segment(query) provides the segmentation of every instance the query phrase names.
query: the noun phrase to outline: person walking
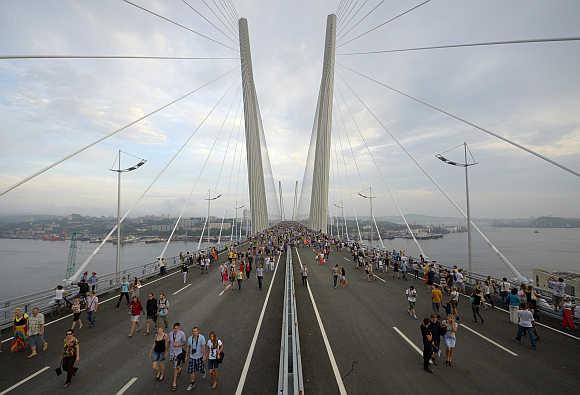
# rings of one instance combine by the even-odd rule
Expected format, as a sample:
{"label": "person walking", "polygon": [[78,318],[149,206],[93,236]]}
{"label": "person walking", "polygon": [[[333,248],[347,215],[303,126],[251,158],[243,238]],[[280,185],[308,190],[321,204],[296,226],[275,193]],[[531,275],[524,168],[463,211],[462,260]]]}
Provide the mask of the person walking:
{"label": "person walking", "polygon": [[96,322],[95,316],[98,309],[99,304],[99,300],[97,296],[95,291],[91,291],[88,297],[87,298],[87,309],[86,307],[87,314],[87,318],[88,324],[90,328],[94,327]]}
{"label": "person walking", "polygon": [[143,310],[142,304],[137,296],[133,296],[129,307],[130,315],[130,323],[131,321],[130,331],[128,337],[132,338],[139,324],[139,319]]}
{"label": "person walking", "polygon": [[431,330],[433,341],[432,340],[433,347],[433,351],[432,360],[434,365],[437,365],[437,357],[440,357],[441,353],[440,343],[441,341],[441,337],[445,335],[446,329],[441,323],[439,314],[432,313],[430,317],[429,329]]}
{"label": "person walking", "polygon": [[264,273],[264,269],[260,264],[256,269],[256,273],[257,277],[259,290],[262,290],[263,280]]}
{"label": "person walking", "polygon": [[442,292],[438,284],[434,284],[431,289],[432,305],[433,311],[438,314],[440,310],[442,299],[443,297]]}
{"label": "person walking", "polygon": [[444,339],[446,346],[446,365],[453,366],[453,353],[456,346],[456,334],[458,329],[458,325],[453,314],[449,314],[443,324],[445,327],[445,332]]}
{"label": "person walking", "polygon": [[430,373],[434,373],[429,366],[430,361],[433,353],[433,347],[432,343],[433,341],[433,337],[430,326],[430,322],[429,318],[424,318],[420,328],[422,336],[423,344],[423,369]]}
{"label": "person walking", "polygon": [[188,338],[187,347],[187,354],[189,357],[187,372],[190,376],[190,383],[185,390],[190,391],[196,388],[197,384],[198,375],[202,375],[205,376],[205,370],[204,357],[206,353],[206,339],[200,332],[199,327],[194,326],[192,330],[192,335]]}
{"label": "person walking", "polygon": [[97,273],[96,272],[92,272],[92,274],[87,281],[89,285],[91,288],[91,292],[95,292],[96,290],[97,285],[98,281]]}
{"label": "person walking", "polygon": [[483,325],[484,321],[484,320],[482,316],[481,317],[480,308],[482,303],[482,299],[481,290],[475,289],[474,289],[470,298],[474,322],[477,323],[478,321],[478,316]]}
{"label": "person walking", "polygon": [[332,271],[333,281],[333,288],[335,288],[336,290],[337,286],[338,279],[340,272],[339,265],[337,264],[333,267]]}
{"label": "person walking", "polygon": [[173,323],[173,329],[169,336],[169,354],[170,360],[173,364],[173,372],[170,390],[174,393],[177,389],[177,378],[181,372],[183,364],[185,360],[185,354],[184,349],[186,346],[186,337],[184,333],[180,327],[180,323]]}
{"label": "person walking", "polygon": [[531,346],[533,350],[536,350],[536,339],[533,333],[534,320],[533,314],[529,309],[525,303],[520,306],[520,309],[517,313],[518,321],[518,330],[515,340],[521,343],[521,338],[526,336],[526,333],[529,337]]}
{"label": "person walking", "polygon": [[38,355],[37,350],[41,350],[46,351],[48,347],[48,343],[46,342],[44,338],[45,320],[44,316],[40,311],[38,307],[34,307],[32,310],[32,314],[29,316],[28,323],[28,339],[31,350],[31,354],[28,355],[28,358],[32,358]]}
{"label": "person walking", "polygon": [[166,330],[169,328],[168,317],[168,313],[170,304],[164,292],[165,291],[160,291],[158,302],[158,315],[157,313],[158,318],[157,325],[160,326],[163,322],[163,326]]}
{"label": "person walking", "polygon": [[342,266],[340,272],[340,283],[342,288],[343,288],[347,286],[346,273],[344,266]]}
{"label": "person walking", "polygon": [[183,260],[181,266],[181,270],[183,279],[183,283],[184,285],[187,281],[188,277],[188,270],[189,272],[188,264],[186,260]]}
{"label": "person walking", "polygon": [[159,258],[159,268],[160,272],[159,274],[160,276],[164,276],[166,273],[166,263],[165,258],[161,257],[163,258]]}
{"label": "person walking", "polygon": [[509,294],[511,289],[511,285],[508,281],[506,277],[502,277],[502,281],[500,284],[500,290],[499,295],[500,293],[500,298],[504,304],[505,308],[509,308]]}
{"label": "person walking", "polygon": [[83,325],[81,318],[81,311],[82,311],[80,299],[79,297],[75,297],[71,306],[71,308],[73,315],[73,321],[72,323],[71,330],[75,329],[78,322],[79,328],[80,329],[82,329]]}
{"label": "person walking", "polygon": [[208,368],[210,373],[211,381],[211,388],[216,389],[218,385],[218,370],[220,361],[223,359],[223,344],[221,340],[217,338],[215,332],[211,331],[209,334],[207,342],[207,351],[206,358],[208,361]]}
{"label": "person walking", "polygon": [[416,289],[412,285],[405,291],[406,297],[407,295],[408,307],[408,312],[411,317],[415,319],[417,319],[415,308],[417,293]]}
{"label": "person walking", "polygon": [[241,290],[242,286],[242,282],[244,277],[244,271],[242,270],[238,270],[236,274],[237,283],[238,285],[238,290]]}
{"label": "person walking", "polygon": [[24,351],[26,347],[27,337],[28,314],[24,313],[21,308],[16,308],[14,312],[13,323],[13,339],[11,343],[10,350],[12,352],[17,352]]}
{"label": "person walking", "polygon": [[78,368],[73,365],[80,363],[80,345],[78,339],[74,335],[74,329],[70,329],[66,331],[66,335],[64,340],[63,353],[61,363],[62,369],[67,373],[64,388],[68,388],[71,384],[72,378],[75,375]]}
{"label": "person walking", "polygon": [[518,323],[518,313],[520,306],[521,302],[516,288],[512,288],[510,293],[507,299],[508,301],[510,322],[517,325]]}
{"label": "person walking", "polygon": [[155,376],[155,380],[162,382],[165,376],[165,365],[164,361],[166,360],[169,348],[169,338],[165,331],[163,327],[158,327],[155,336],[154,341],[150,353],[150,358],[152,361],[152,366]]}
{"label": "person walking", "polygon": [[308,273],[308,269],[307,265],[304,265],[302,268],[301,272],[302,278],[302,282],[303,286],[307,286]]}
{"label": "person walking", "polygon": [[126,277],[123,277],[121,282],[120,289],[120,294],[116,307],[118,309],[122,300],[124,296],[125,298],[128,306],[130,304],[129,293],[129,286],[130,286],[129,282]]}
{"label": "person walking", "polygon": [[153,293],[149,293],[145,308],[146,312],[146,329],[143,335],[149,335],[152,326],[156,327],[157,320],[158,308],[157,300]]}
{"label": "person walking", "polygon": [[569,296],[565,296],[563,302],[563,316],[562,325],[563,329],[568,329],[572,330],[575,329],[575,326],[573,318],[574,306],[572,300]]}
{"label": "person walking", "polygon": [[458,314],[459,294],[459,292],[456,287],[452,287],[450,294],[450,298],[448,303],[451,308],[451,313],[455,316],[459,315]]}

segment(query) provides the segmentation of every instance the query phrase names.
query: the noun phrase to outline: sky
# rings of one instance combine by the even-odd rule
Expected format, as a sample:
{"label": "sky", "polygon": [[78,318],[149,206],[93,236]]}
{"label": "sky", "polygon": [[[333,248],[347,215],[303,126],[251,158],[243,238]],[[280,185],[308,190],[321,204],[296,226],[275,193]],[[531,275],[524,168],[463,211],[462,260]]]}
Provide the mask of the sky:
{"label": "sky", "polygon": [[[226,45],[219,44],[171,24],[119,0],[81,1],[48,0],[38,1],[3,0],[0,4],[0,55],[136,55],[225,58],[200,60],[0,60],[0,186],[1,190],[87,144],[226,73],[196,93],[55,167],[0,199],[0,214],[54,214],[115,215],[117,188],[116,174],[110,170],[118,150],[149,160],[145,166],[122,177],[122,208],[127,211],[191,135],[191,139],[131,214],[205,215],[208,190],[223,195],[212,205],[212,215],[232,215],[235,204],[248,205],[239,62],[232,37],[235,24],[224,28],[203,2],[215,7],[213,0],[187,0],[223,32],[214,27],[179,0],[134,0],[139,4]],[[520,150],[353,74],[343,65],[430,102],[533,149],[573,169],[580,170],[580,42],[449,49],[403,53],[348,56],[340,53],[456,43],[550,37],[580,36],[580,2],[572,0],[545,1],[541,0],[485,1],[435,0],[337,49],[335,87],[330,206],[343,201],[347,215],[367,213],[369,202],[355,195],[373,185],[375,216],[394,215],[398,212],[388,192],[389,187],[403,212],[445,216],[460,216],[352,94],[347,83],[405,147],[462,208],[465,204],[465,181],[463,169],[445,165],[433,156],[466,141],[479,164],[470,168],[471,211],[474,217],[499,218],[548,215],[580,217],[580,179]],[[248,18],[255,82],[274,178],[282,182],[285,216],[292,214],[295,181],[302,183],[321,78],[326,16],[337,10],[338,1],[232,0],[240,16]],[[385,1],[353,30],[347,32],[378,0],[352,2],[364,6],[352,21],[347,14],[338,24],[339,45],[419,3],[408,0]],[[376,160],[376,166],[355,126],[355,120]],[[462,150],[448,151],[449,159],[462,160]],[[123,153],[122,164],[129,166],[138,160]]]}

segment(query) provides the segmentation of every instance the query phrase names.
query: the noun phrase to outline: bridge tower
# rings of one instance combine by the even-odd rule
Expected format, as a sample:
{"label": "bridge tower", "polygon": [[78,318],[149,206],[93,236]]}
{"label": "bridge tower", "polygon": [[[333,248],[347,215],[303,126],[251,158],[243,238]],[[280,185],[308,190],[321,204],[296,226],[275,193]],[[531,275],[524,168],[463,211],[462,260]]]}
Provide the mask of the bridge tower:
{"label": "bridge tower", "polygon": [[262,151],[267,147],[262,147],[260,133],[264,133],[261,129],[262,122],[257,99],[253,75],[251,53],[247,19],[239,18],[239,35],[241,64],[242,84],[244,108],[245,130],[250,206],[251,216],[251,233],[254,234],[260,232],[268,227],[268,217],[266,196],[262,158]]}
{"label": "bridge tower", "polygon": [[327,232],[330,166],[331,133],[332,119],[334,75],[336,36],[336,15],[332,14],[327,16],[326,33],[322,76],[318,99],[314,131],[316,135],[314,140],[316,143],[314,163],[310,204],[309,224],[312,229]]}

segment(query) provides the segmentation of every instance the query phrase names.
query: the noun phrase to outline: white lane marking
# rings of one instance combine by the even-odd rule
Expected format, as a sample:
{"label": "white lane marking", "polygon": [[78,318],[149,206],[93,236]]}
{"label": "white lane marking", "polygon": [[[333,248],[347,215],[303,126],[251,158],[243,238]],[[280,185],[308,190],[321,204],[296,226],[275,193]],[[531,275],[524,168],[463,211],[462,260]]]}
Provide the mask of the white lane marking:
{"label": "white lane marking", "polygon": [[47,370],[51,368],[47,366],[32,374],[25,378],[8,388],[0,392],[0,395],[2,395],[6,394],[28,381]]}
{"label": "white lane marking", "polygon": [[116,391],[116,395],[121,395],[125,393],[129,387],[133,385],[137,380],[138,378],[136,377],[132,377],[117,393]]}
{"label": "white lane marking", "polygon": [[191,283],[189,284],[188,284],[180,289],[172,293],[172,295],[175,295],[186,289],[192,285],[192,283]]}
{"label": "white lane marking", "polygon": [[[308,281],[307,287],[312,305],[314,310],[323,339],[330,361],[336,380],[339,390],[340,395],[346,395],[347,392],[340,374],[330,343],[328,339],[315,301],[310,287],[310,283]],[[296,251],[300,261],[300,256],[297,249]]]}
{"label": "white lane marking", "polygon": [[344,257],[343,258],[344,260],[351,261],[351,259]]}
{"label": "white lane marking", "polygon": [[393,326],[393,330],[394,330],[414,349],[418,354],[422,356],[423,354],[422,350],[413,342],[402,332],[395,326]]}
{"label": "white lane marking", "polygon": [[471,328],[462,323],[459,325],[463,327],[473,333],[492,344],[508,353],[513,356],[519,356],[516,353],[503,346],[491,339],[483,335]]}
{"label": "white lane marking", "polygon": [[231,283],[229,284],[220,292],[218,296],[222,296],[226,290],[230,288],[231,287]]}
{"label": "white lane marking", "polygon": [[279,264],[281,254],[279,254],[274,273],[269,286],[263,306],[257,324],[252,340],[243,368],[237,387],[235,394],[237,395],[241,395],[242,393],[245,382],[249,368],[261,326],[271,291],[275,278]]}
{"label": "white lane marking", "polygon": [[303,271],[303,267],[302,262],[300,256],[298,252],[298,249],[295,247],[297,254],[300,266],[301,271]]}
{"label": "white lane marking", "polygon": [[373,273],[373,276],[378,279],[384,283],[386,283],[386,281],[382,278]]}

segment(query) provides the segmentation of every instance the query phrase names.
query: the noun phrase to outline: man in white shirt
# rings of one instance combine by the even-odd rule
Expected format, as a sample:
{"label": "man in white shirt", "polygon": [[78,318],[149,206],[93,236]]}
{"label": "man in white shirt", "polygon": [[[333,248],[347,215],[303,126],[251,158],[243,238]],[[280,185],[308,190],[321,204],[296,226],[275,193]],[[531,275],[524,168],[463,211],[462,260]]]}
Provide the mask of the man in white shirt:
{"label": "man in white shirt", "polygon": [[40,311],[38,307],[34,307],[31,314],[28,319],[28,341],[31,349],[31,353],[27,358],[31,358],[38,355],[37,350],[42,348],[44,352],[48,348],[48,344],[44,340],[44,330],[45,322],[44,315]]}
{"label": "man in white shirt", "polygon": [[532,313],[524,303],[521,308],[518,312],[518,331],[515,339],[519,342],[521,342],[521,338],[527,334],[529,337],[532,349],[535,350],[536,348],[536,339],[533,333],[534,318]]}

